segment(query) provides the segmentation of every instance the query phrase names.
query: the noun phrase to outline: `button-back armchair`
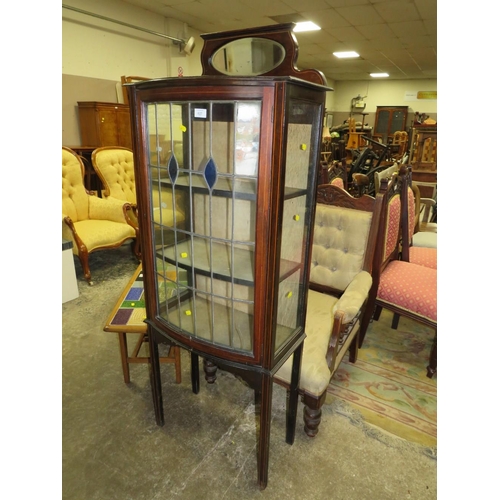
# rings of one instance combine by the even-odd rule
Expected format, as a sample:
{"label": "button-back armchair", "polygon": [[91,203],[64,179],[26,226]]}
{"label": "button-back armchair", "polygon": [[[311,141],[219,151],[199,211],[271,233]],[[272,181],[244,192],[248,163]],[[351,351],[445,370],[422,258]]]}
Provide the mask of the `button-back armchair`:
{"label": "button-back armchair", "polygon": [[[348,352],[350,363],[356,361],[360,338],[364,336],[373,312],[376,291],[372,287],[372,266],[383,201],[383,193],[376,198],[365,195],[356,199],[343,189],[333,185],[321,185],[318,189],[318,200],[316,208],[305,331],[306,335],[303,350],[299,390],[304,406],[304,429],[307,435],[313,437],[317,434],[328,386],[341,361]],[[288,388],[291,379],[292,363],[290,358],[279,370],[274,377],[275,382]]]}
{"label": "button-back armchair", "polygon": [[[137,220],[137,207],[133,151],[122,147],[100,147],[92,152],[92,164],[103,185],[103,197],[108,199],[113,198],[131,203],[134,215],[130,218]],[[155,221],[161,221],[161,225],[178,226],[184,223],[186,217],[183,207],[182,193],[176,193],[175,202],[170,187],[163,186],[159,189],[153,190],[153,217]],[[152,168],[153,182],[157,182],[158,168]]]}
{"label": "button-back armchair", "polygon": [[79,257],[87,283],[92,284],[89,263],[89,254],[98,250],[117,248],[127,241],[134,241],[133,249],[138,258],[138,228],[128,216],[131,207],[129,203],[115,199],[102,199],[97,197],[95,192],[88,192],[84,185],[84,166],[80,157],[71,149],[63,146],[62,151],[62,238],[73,242],[73,253]]}

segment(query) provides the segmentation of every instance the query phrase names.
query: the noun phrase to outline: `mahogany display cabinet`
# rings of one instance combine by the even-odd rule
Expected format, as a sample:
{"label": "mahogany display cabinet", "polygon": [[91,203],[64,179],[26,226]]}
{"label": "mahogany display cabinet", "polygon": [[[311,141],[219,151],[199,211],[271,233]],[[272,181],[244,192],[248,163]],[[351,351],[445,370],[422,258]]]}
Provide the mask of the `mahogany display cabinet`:
{"label": "mahogany display cabinet", "polygon": [[[197,77],[168,78],[130,84],[128,88],[133,127],[136,182],[151,356],[151,378],[156,420],[160,426],[164,423],[163,403],[158,357],[158,343],[176,344],[191,352],[192,389],[196,393],[199,389],[199,356],[203,357],[207,381],[216,367],[237,375],[254,389],[260,407],[258,449],[258,483],[263,489],[267,483],[273,375],[289,357],[293,355],[293,372],[287,403],[286,441],[293,444],[298,400],[298,389],[305,320],[322,125],[327,87],[323,75],[315,70],[296,70],[297,43],[292,32],[293,23],[247,30],[201,35],[205,42],[201,56],[204,75]],[[163,220],[157,207],[172,204],[173,217]]]}

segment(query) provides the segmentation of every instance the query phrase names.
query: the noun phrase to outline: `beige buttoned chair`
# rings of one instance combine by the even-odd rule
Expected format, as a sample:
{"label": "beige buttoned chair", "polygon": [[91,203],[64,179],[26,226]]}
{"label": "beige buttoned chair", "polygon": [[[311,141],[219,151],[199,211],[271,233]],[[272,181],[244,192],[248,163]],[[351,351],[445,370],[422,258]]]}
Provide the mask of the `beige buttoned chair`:
{"label": "beige buttoned chair", "polygon": [[[360,338],[363,338],[373,312],[376,291],[372,286],[372,272],[375,244],[379,229],[384,198],[383,191],[375,198],[366,195],[356,198],[338,186],[326,184],[319,186],[315,220],[305,329],[306,337],[303,350],[299,390],[304,406],[304,431],[311,437],[316,436],[321,418],[321,408],[326,398],[328,386],[341,361],[349,351],[349,362],[356,362]],[[273,377],[276,383],[288,387],[291,379],[292,361],[290,358]]]}

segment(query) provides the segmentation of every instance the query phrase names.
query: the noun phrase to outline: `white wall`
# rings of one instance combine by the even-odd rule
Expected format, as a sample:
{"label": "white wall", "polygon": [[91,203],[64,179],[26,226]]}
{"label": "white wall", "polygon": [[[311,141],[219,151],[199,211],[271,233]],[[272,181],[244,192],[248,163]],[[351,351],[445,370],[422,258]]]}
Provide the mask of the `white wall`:
{"label": "white wall", "polygon": [[430,113],[437,113],[437,101],[421,99],[417,101],[410,101],[405,99],[406,92],[416,91],[437,91],[437,79],[415,80],[393,80],[377,79],[379,80],[361,81],[338,81],[335,83],[334,104],[332,111],[341,111],[346,112],[350,111],[351,99],[359,95],[362,97],[366,96],[365,100],[366,106],[364,112],[371,113],[375,113],[377,106],[409,106],[411,112]]}
{"label": "white wall", "polygon": [[62,74],[73,75],[118,81],[122,75],[144,76],[153,78],[178,76],[177,68],[182,66],[184,76],[192,76],[201,75],[200,51],[203,44],[198,32],[191,29],[183,23],[150,12],[118,0],[67,0],[64,4],[86,11],[152,31],[183,39],[195,36],[196,42],[195,49],[191,55],[180,54],[178,47],[170,40],[151,34],[67,9],[62,8]]}
{"label": "white wall", "polygon": [[94,14],[159,33],[186,40],[193,35],[197,43],[191,55],[187,55],[180,51],[180,47],[171,40],[93,16],[62,8],[62,144],[67,145],[81,145],[78,117],[77,101],[123,102],[123,94],[120,82],[121,76],[138,76],[150,78],[177,77],[181,68],[183,76],[199,76],[202,72],[200,57],[203,41],[199,36],[199,32],[193,30],[180,21],[169,19],[134,6],[120,0],[67,0],[66,5]]}
{"label": "white wall", "polygon": [[[200,55],[203,42],[198,32],[179,21],[158,15],[119,0],[65,0],[65,4],[106,17],[178,38],[195,37],[196,45],[192,54],[188,56],[180,52],[178,47],[172,41],[157,36],[66,9],[62,8],[62,75],[71,75],[119,82],[121,75],[145,76],[153,78],[178,76],[178,69],[182,68],[183,76],[197,76],[202,74]],[[410,91],[437,90],[437,79],[419,80],[327,81],[334,91],[327,93],[326,104],[327,111],[334,112],[334,124],[341,123],[350,111],[351,99],[358,95],[367,96],[365,112],[370,113],[365,122],[373,125],[376,107],[382,105],[409,105],[408,119],[412,119],[414,112],[426,113],[434,117],[437,112],[437,101],[421,100],[417,102],[405,100],[405,92]],[[77,129],[76,118],[72,117],[73,129]],[[73,130],[69,137],[76,137]]]}

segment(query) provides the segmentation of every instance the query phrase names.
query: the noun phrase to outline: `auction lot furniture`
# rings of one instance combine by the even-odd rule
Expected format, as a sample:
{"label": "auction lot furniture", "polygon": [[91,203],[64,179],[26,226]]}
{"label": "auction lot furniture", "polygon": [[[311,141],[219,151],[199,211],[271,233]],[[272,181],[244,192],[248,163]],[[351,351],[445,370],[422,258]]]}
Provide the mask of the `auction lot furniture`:
{"label": "auction lot furniture", "polygon": [[138,228],[128,216],[131,208],[130,203],[114,199],[104,200],[94,195],[97,193],[87,191],[84,185],[84,166],[80,156],[67,147],[62,147],[62,238],[72,242],[72,252],[79,257],[86,281],[92,285],[89,263],[89,254],[96,251],[117,248],[127,241],[133,241],[133,251],[139,259],[137,240]]}
{"label": "auction lot furniture", "polygon": [[[144,294],[142,265],[139,265],[121,295],[108,318],[104,327],[104,331],[109,332],[114,332],[118,334],[119,346],[124,379],[125,383],[130,383],[130,376],[129,363],[149,363],[150,359],[149,355],[140,355],[140,351],[145,347],[144,344],[148,342],[147,331],[147,326],[145,322],[146,314]],[[167,357],[159,357],[159,361],[163,363],[173,363],[175,366],[176,382],[181,384],[181,369],[180,348],[176,346],[171,346]],[[131,354],[128,351],[127,334],[137,334],[138,338]]]}
{"label": "auction lot furniture", "polygon": [[[202,77],[168,78],[129,84],[129,100],[133,119],[136,189],[140,220],[148,330],[150,337],[153,379],[152,390],[157,424],[164,425],[161,383],[158,360],[158,343],[180,344],[191,352],[193,392],[198,392],[198,356],[204,357],[207,376],[212,382],[213,368],[218,367],[236,375],[254,389],[260,408],[258,448],[258,482],[262,489],[267,486],[273,376],[288,359],[293,357],[288,401],[286,442],[293,444],[298,400],[298,385],[303,344],[316,190],[323,116],[327,88],[325,76],[314,70],[300,71],[294,67],[298,49],[290,24],[202,35],[205,42],[201,55]],[[181,226],[175,217],[170,222],[155,218],[153,193],[160,185],[172,189],[175,213],[176,193],[183,192],[187,215]],[[187,284],[178,278],[164,278],[166,265],[186,272]],[[171,144],[167,158],[162,155],[164,141]],[[164,293],[174,289],[172,296]]]}

